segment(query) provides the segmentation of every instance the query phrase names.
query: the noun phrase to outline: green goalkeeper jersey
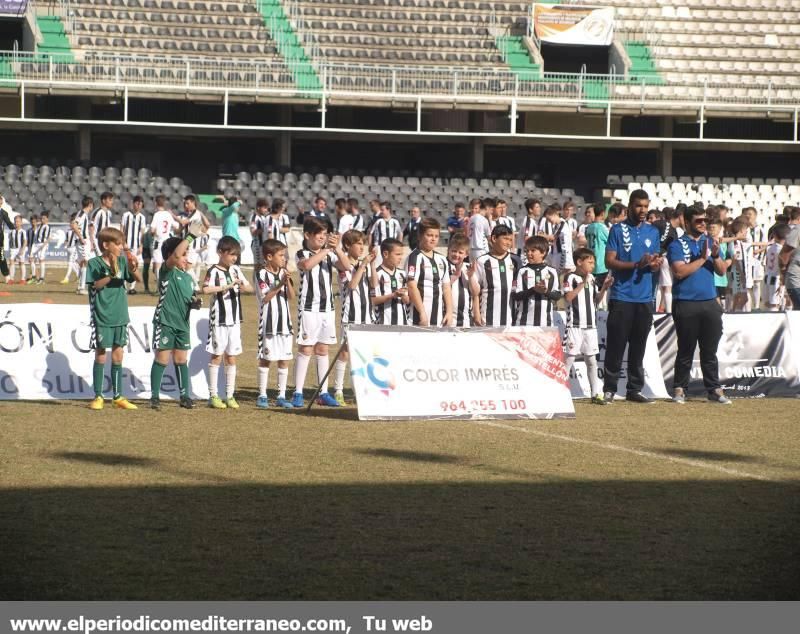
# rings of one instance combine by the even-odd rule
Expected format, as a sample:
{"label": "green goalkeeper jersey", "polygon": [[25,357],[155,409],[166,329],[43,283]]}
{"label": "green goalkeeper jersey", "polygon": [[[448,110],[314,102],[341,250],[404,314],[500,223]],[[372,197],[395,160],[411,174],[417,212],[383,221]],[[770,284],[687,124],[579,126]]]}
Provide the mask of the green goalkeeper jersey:
{"label": "green goalkeeper jersey", "polygon": [[111,269],[100,255],[89,260],[87,267],[86,280],[89,291],[89,301],[92,321],[96,327],[113,327],[126,325],[130,322],[128,308],[127,291],[124,283],[135,281],[134,275],[129,271],[127,260],[123,255],[118,258],[117,273],[107,285],[100,289],[94,289],[93,283],[111,275]]}
{"label": "green goalkeeper jersey", "polygon": [[159,298],[154,315],[154,323],[163,326],[167,326],[177,331],[189,331],[189,324],[190,306],[194,290],[193,278],[187,273],[176,267],[172,268],[162,265],[159,274]]}

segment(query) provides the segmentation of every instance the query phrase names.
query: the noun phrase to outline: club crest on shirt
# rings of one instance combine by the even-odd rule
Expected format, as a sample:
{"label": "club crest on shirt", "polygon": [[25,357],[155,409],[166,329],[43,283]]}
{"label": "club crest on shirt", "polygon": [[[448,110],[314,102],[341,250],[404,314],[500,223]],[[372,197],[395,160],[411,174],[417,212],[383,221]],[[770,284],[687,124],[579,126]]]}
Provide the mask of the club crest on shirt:
{"label": "club crest on shirt", "polygon": [[646,240],[645,238],[645,245],[649,248],[652,244],[652,243],[651,239],[647,238]]}

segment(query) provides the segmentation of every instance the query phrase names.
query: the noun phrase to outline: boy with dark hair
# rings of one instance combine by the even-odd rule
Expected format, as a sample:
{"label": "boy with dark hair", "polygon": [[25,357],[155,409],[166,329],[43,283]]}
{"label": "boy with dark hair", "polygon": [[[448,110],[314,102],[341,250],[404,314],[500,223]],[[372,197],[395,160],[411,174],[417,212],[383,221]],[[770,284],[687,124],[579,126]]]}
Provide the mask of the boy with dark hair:
{"label": "boy with dark hair", "polygon": [[517,273],[521,266],[521,260],[511,252],[514,242],[512,229],[506,225],[498,224],[492,230],[489,253],[481,256],[474,264],[473,290],[481,295],[478,304],[473,306],[473,314],[475,325],[494,327],[515,326],[516,318],[513,294]]}
{"label": "boy with dark hair", "polygon": [[[253,257],[253,263],[254,269],[253,274],[255,279],[259,270],[263,265],[262,245],[267,236],[265,224],[269,206],[267,200],[263,198],[259,198],[256,202],[256,207],[249,220],[249,229],[251,236],[251,249]],[[257,281],[255,282],[256,289],[258,287]]]}
{"label": "boy with dark hair", "polygon": [[521,258],[523,263],[525,263],[525,244],[528,238],[537,235],[541,221],[541,216],[542,212],[541,203],[538,199],[530,198],[525,201],[526,217],[519,222],[521,230],[518,236],[518,246],[517,255]]}
{"label": "boy with dark hair", "polygon": [[405,272],[399,268],[403,254],[403,244],[397,239],[387,239],[380,245],[383,261],[377,268],[374,277],[372,296],[372,304],[375,310],[376,323],[386,325],[408,325],[407,307],[409,299]]}
{"label": "boy with dark hair", "polygon": [[551,205],[545,213],[546,229],[546,238],[550,243],[550,252],[548,256],[548,265],[560,274],[574,270],[574,265],[572,257],[572,232],[568,223],[560,217],[558,205]]}
{"label": "boy with dark hair", "polygon": [[155,204],[156,208],[150,224],[150,232],[152,236],[152,260],[154,276],[157,284],[160,276],[160,270],[163,262],[162,245],[172,236],[172,231],[176,229],[180,226],[178,222],[170,211],[166,209],[166,197],[162,194],[155,197]]}
{"label": "boy with dark hair", "polygon": [[[681,237],[684,233],[684,213],[687,205],[679,205],[674,208],[665,208],[664,213],[664,219],[653,224],[660,231],[660,249],[662,254],[666,254],[670,244]],[[672,313],[672,289],[673,279],[669,260],[664,256],[659,273],[659,293],[656,298],[656,308],[658,312]]]}
{"label": "boy with dark hair", "polygon": [[95,395],[88,408],[100,411],[104,407],[103,388],[107,348],[111,347],[112,368],[111,373],[114,406],[121,409],[133,410],[139,409],[122,395],[122,364],[124,349],[128,342],[127,328],[129,321],[128,303],[125,283],[140,279],[137,271],[138,265],[135,257],[125,247],[125,238],[123,232],[107,226],[98,233],[97,242],[101,253],[88,262],[86,279],[90,289],[89,295],[91,335],[90,346],[96,351],[93,369],[93,384]]}
{"label": "boy with dark hair", "polygon": [[[132,199],[132,211],[127,211],[123,214],[121,226],[125,237],[127,247],[130,251],[137,259],[137,261],[140,269],[143,265],[143,238],[146,231],[146,218],[142,212],[144,201],[142,197],[138,195]],[[135,295],[137,292],[135,288],[136,282],[132,282],[128,291],[130,295]]]}
{"label": "boy with dark hair", "polygon": [[295,391],[292,401],[294,407],[304,407],[303,390],[311,355],[315,355],[318,378],[322,383],[318,404],[335,407],[340,405],[327,390],[327,379],[323,380],[329,370],[328,345],[337,343],[332,280],[333,268],[346,272],[352,266],[341,245],[338,234],[329,234],[327,225],[322,219],[308,218],[304,223],[304,247],[297,254],[297,266],[300,274],[298,351],[295,362]]}
{"label": "boy with dark hair", "polygon": [[[77,236],[71,229],[68,229],[65,244],[67,251],[67,257],[68,261],[65,275],[59,284],[69,284],[70,280],[70,274],[74,272],[77,280],[80,276],[80,268],[78,264],[77,249]],[[74,221],[77,213],[71,213],[69,220],[70,228]]]}
{"label": "boy with dark hair", "polygon": [[190,233],[185,238],[169,237],[160,246],[163,263],[159,271],[159,298],[153,317],[153,337],[155,353],[150,375],[151,385],[151,394],[150,407],[155,410],[160,410],[160,387],[167,366],[171,357],[175,366],[180,395],[180,407],[193,410],[194,404],[191,398],[191,388],[187,352],[190,348],[190,313],[191,309],[200,307],[200,299],[195,297],[193,279],[187,272],[188,266],[187,252],[197,237]]}
{"label": "boy with dark hair", "polygon": [[585,360],[590,388],[592,404],[605,404],[598,372],[597,357],[599,350],[596,307],[613,281],[613,277],[607,276],[602,286],[598,288],[592,272],[595,266],[595,255],[589,248],[580,248],[574,253],[576,270],[566,276],[563,287],[564,298],[566,306],[565,352],[567,374],[571,371],[577,355],[582,354]]}
{"label": "boy with dark hair", "polygon": [[40,222],[40,218],[38,214],[33,214],[30,218],[30,225],[26,231],[27,257],[28,264],[30,265],[31,276],[24,281],[29,285],[36,284],[38,280],[37,273],[36,259],[34,256],[34,251],[38,251],[36,243],[36,235]]}
{"label": "boy with dark hair", "polygon": [[605,205],[597,202],[594,206],[594,221],[586,228],[585,235],[587,246],[593,253],[595,257],[595,266],[593,272],[596,283],[602,287],[608,273],[605,263],[605,251],[608,238],[608,228],[604,221],[606,214]]}
{"label": "boy with dark hair", "polygon": [[100,205],[92,214],[89,230],[94,250],[98,253],[100,253],[99,243],[97,237],[100,231],[110,225],[114,198],[114,194],[108,191],[104,191],[100,197]]}
{"label": "boy with dark hair", "polygon": [[729,254],[732,260],[731,273],[731,312],[749,312],[748,308],[749,292],[753,285],[751,260],[752,256],[751,246],[747,243],[748,225],[747,220],[743,217],[739,217],[731,223],[729,230],[732,240],[729,247]]}
{"label": "boy with dark hair", "polygon": [[286,268],[287,260],[287,246],[278,240],[269,237],[262,245],[264,265],[258,272],[258,282],[261,298],[259,314],[259,323],[258,382],[259,394],[256,404],[258,408],[269,408],[267,392],[270,365],[273,361],[277,363],[278,395],[275,403],[277,407],[289,409],[293,407],[290,401],[286,399],[286,391],[288,380],[288,362],[292,357],[292,336],[293,332],[289,302],[294,300],[295,293],[290,274]]}
{"label": "boy with dark hair", "polygon": [[516,325],[523,326],[540,326],[549,327],[553,326],[555,304],[561,297],[558,273],[555,269],[547,265],[546,258],[549,248],[548,240],[542,236],[533,236],[526,241],[526,256],[527,264],[519,269],[514,286],[512,298],[516,305]]}
{"label": "boy with dark hair", "polygon": [[488,240],[491,233],[491,227],[490,220],[487,215],[487,209],[482,202],[476,199],[471,202],[472,214],[469,220],[468,227],[468,235],[470,242],[470,262],[474,262],[481,256],[487,253],[489,248]]}
{"label": "boy with dark hair", "polygon": [[[398,220],[392,214],[391,204],[388,202],[381,202],[381,207],[380,209],[381,217],[376,220],[371,230],[371,238],[369,242],[371,247],[378,247],[384,240],[392,238],[402,240],[402,228]],[[379,253],[376,262],[380,265],[380,258]],[[376,254],[378,249],[375,249]]]}
{"label": "boy with dark hair", "polygon": [[351,229],[364,232],[365,227],[365,221],[359,210],[359,204],[357,200],[353,198],[346,199],[346,212],[339,221],[338,233],[342,235]]}
{"label": "boy with dark hair", "polygon": [[435,252],[440,237],[440,225],[434,218],[424,218],[420,224],[420,246],[410,254],[406,266],[407,283],[410,302],[410,315],[412,324],[419,326],[435,326],[446,327],[452,325],[452,297],[448,274],[449,268],[445,257]]}
{"label": "boy with dark hair", "polygon": [[339,278],[342,312],[342,330],[343,346],[338,360],[335,365],[334,396],[339,405],[345,405],[343,392],[345,372],[349,356],[347,345],[347,332],[350,324],[373,324],[370,283],[371,278],[370,265],[376,260],[377,248],[367,253],[366,246],[366,237],[361,231],[351,230],[342,236],[342,244],[348,258],[353,265],[350,271],[340,271]]}
{"label": "boy with dark hair", "polygon": [[479,300],[470,281],[474,273],[474,267],[467,267],[466,260],[468,253],[469,241],[463,232],[458,232],[452,235],[448,244],[448,261],[452,298],[454,309],[454,327],[469,328],[473,323],[473,304]]}
{"label": "boy with dark hair", "polygon": [[273,200],[269,215],[265,218],[264,233],[265,239],[272,239],[277,240],[287,246],[287,235],[291,229],[290,219],[286,213],[287,208],[286,203],[283,199],[275,198]]}
{"label": "boy with dark hair", "polygon": [[[202,290],[203,294],[214,294],[209,307],[209,330],[206,350],[211,356],[208,368],[209,406],[216,409],[240,409],[234,396],[236,373],[236,357],[242,353],[241,330],[242,317],[241,291],[252,291],[252,287],[237,264],[241,251],[241,245],[235,238],[223,236],[217,246],[218,263],[210,267],[206,274]],[[226,396],[224,403],[218,396],[218,382],[219,366],[224,357],[225,368]]]}
{"label": "boy with dark hair", "polygon": [[93,256],[94,247],[92,237],[90,231],[90,215],[95,202],[92,198],[87,196],[82,199],[80,208],[71,224],[71,229],[76,237],[77,255],[80,271],[78,281],[78,287],[76,293],[85,295],[89,293],[86,288],[86,269],[88,262]]}

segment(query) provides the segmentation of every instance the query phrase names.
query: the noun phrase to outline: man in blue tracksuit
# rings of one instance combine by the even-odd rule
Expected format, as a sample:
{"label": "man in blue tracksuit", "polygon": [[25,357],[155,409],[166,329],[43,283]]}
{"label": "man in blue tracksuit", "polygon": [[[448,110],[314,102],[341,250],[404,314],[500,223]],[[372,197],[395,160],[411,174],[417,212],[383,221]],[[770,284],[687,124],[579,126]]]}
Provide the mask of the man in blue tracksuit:
{"label": "man in blue tracksuit", "polygon": [[639,403],[653,403],[651,399],[641,393],[644,383],[644,372],[643,361],[647,338],[652,324],[654,286],[653,277],[658,271],[663,258],[660,254],[660,236],[658,230],[646,221],[650,200],[645,190],[636,190],[630,193],[627,218],[610,229],[605,255],[606,266],[614,278],[610,293],[604,373],[604,402],[610,405],[616,393],[625,349],[628,346],[628,377],[626,395],[628,401]]}

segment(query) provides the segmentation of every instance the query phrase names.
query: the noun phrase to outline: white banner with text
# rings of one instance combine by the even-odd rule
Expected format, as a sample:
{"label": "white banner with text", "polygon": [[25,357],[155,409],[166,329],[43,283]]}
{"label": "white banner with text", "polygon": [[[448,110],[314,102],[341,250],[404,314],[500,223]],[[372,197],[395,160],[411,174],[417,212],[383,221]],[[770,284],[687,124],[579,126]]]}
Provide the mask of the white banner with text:
{"label": "white banner with text", "polygon": [[[26,399],[33,400],[94,398],[92,379],[94,352],[90,347],[89,305],[63,305],[27,303],[0,306],[0,400]],[[129,311],[128,341],[123,360],[123,377],[124,395],[129,398],[150,398],[150,371],[153,360],[152,323],[154,307],[131,307]],[[191,312],[189,363],[193,398],[208,398],[208,390],[205,372],[208,362],[208,354],[205,350],[208,328],[208,310]],[[170,365],[164,376],[161,389],[161,399],[176,399],[179,392],[174,366]],[[111,364],[109,351],[105,374],[104,395],[111,396]]]}
{"label": "white banner with text", "polygon": [[476,329],[460,331],[407,327],[375,326],[351,326],[348,332],[352,379],[360,420],[393,419],[425,419],[574,418],[575,413],[568,385],[559,330],[552,328],[517,327]]}

